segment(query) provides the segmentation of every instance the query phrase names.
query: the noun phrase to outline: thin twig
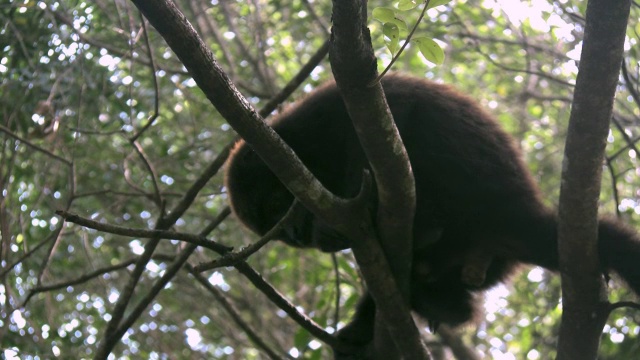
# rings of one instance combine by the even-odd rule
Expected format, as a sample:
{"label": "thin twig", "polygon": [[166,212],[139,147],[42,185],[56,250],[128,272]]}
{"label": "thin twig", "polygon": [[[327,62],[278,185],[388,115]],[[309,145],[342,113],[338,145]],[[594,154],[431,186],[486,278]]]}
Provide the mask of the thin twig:
{"label": "thin twig", "polygon": [[319,325],[305,314],[298,312],[296,306],[289,301],[285,296],[281,294],[270,284],[263,279],[261,275],[252,268],[244,261],[240,261],[233,266],[243,275],[273,303],[288,314],[289,317],[305,329],[312,335],[333,348],[342,350],[346,353],[353,350],[351,346],[342,342],[332,335],[328,333]]}
{"label": "thin twig", "polygon": [[[131,273],[129,281],[121,292],[120,296],[112,312],[112,317],[107,327],[104,338],[97,352],[96,359],[106,358],[119,339],[118,335],[123,328],[119,326],[135,288],[146,266],[159,242],[159,239],[152,239],[145,246],[145,250],[136,263],[134,269]],[[225,147],[214,161],[194,183],[188,190],[183,197],[173,209],[157,223],[156,228],[165,230],[174,224],[177,220],[190,206],[199,192],[218,171],[227,158],[234,144],[230,143]],[[247,263],[236,265],[240,271],[252,276],[254,281],[259,282],[257,278],[264,281]],[[330,341],[335,343],[330,334],[326,334],[320,327],[320,331],[309,331],[325,342]],[[296,316],[297,312],[293,305],[291,309],[285,310],[294,320],[298,319],[300,323],[304,323],[305,316]],[[282,297],[275,296],[271,293],[273,302],[277,304],[283,304]],[[265,106],[259,113],[268,114],[274,110]],[[134,313],[127,321],[135,320]]]}
{"label": "thin twig", "polygon": [[231,317],[233,321],[237,324],[240,329],[242,329],[253,344],[264,351],[271,359],[280,359],[284,357],[294,359],[287,354],[282,356],[277,354],[251,327],[247,322],[243,320],[239,313],[227,298],[201,274],[190,265],[188,263],[185,267],[189,272],[207,291],[212,294],[212,295]]}
{"label": "thin twig", "polygon": [[138,11],[142,26],[142,30],[144,33],[144,37],[150,63],[149,65],[152,75],[152,81],[154,89],[154,107],[153,114],[147,119],[147,123],[133,136],[130,139],[131,142],[135,142],[149,127],[153,125],[159,114],[159,88],[156,71],[157,71],[152,50],[150,43],[145,19],[141,12]]}
{"label": "thin twig", "polygon": [[613,303],[609,305],[608,311],[611,312],[617,309],[626,307],[631,308],[636,310],[640,310],[640,304],[635,302],[627,301],[621,301],[619,302]]}
{"label": "thin twig", "polygon": [[256,252],[273,239],[278,236],[281,230],[292,218],[296,213],[302,210],[302,206],[296,199],[294,201],[285,215],[260,239],[256,242],[243,248],[237,252],[230,252],[211,262],[200,264],[193,269],[197,272],[201,272],[221,267],[231,266],[239,261],[244,260]]}
{"label": "thin twig", "polygon": [[[115,331],[109,335],[109,339],[113,347],[116,343],[141,315],[144,311],[184,265],[192,253],[197,249],[198,245],[194,244],[190,244],[182,250],[176,259],[156,282],[151,289],[134,308],[128,316],[123,320]],[[230,212],[227,207],[198,235],[205,237],[214,229],[224,221]]]}
{"label": "thin twig", "polygon": [[52,233],[48,237],[32,248],[13,263],[4,268],[2,272],[0,272],[0,279],[2,279],[14,268],[19,264],[23,262],[41,248],[49,242],[53,240],[58,238],[59,235],[63,228],[63,223],[60,223]]}
{"label": "thin twig", "polygon": [[372,86],[378,83],[391,68],[396,61],[400,56],[408,45],[410,41],[418,26],[422,20],[425,14],[431,0],[425,0],[425,5],[412,29],[407,38],[400,49],[399,49],[398,53],[394,56],[389,64],[377,78],[368,85]]}
{"label": "thin twig", "polygon": [[35,150],[45,154],[63,163],[68,166],[71,166],[71,161],[68,160],[56,155],[50,151],[32,143],[24,138],[14,133],[6,127],[0,124],[0,131],[21,142]]}
{"label": "thin twig", "polygon": [[621,213],[619,207],[620,202],[619,201],[619,195],[617,187],[617,183],[618,175],[614,170],[612,161],[609,157],[605,157],[606,166],[609,171],[612,183],[611,186],[613,192],[615,207],[616,216],[619,218],[621,217]]}
{"label": "thin twig", "polygon": [[136,258],[126,260],[118,264],[101,268],[72,280],[64,281],[48,285],[41,285],[32,289],[22,304],[22,307],[25,307],[31,298],[38,293],[46,292],[84,283],[92,279],[107,273],[125,268],[136,262]]}
{"label": "thin twig", "polygon": [[333,324],[334,329],[337,329],[340,317],[340,311],[341,293],[340,284],[341,282],[339,269],[338,264],[337,257],[335,253],[331,253],[331,257],[334,269],[335,279],[335,287],[336,291],[335,300],[335,311],[334,315]]}
{"label": "thin twig", "polygon": [[160,208],[164,208],[163,201],[157,179],[158,177],[155,168],[147,157],[142,147],[139,142],[134,140],[130,142],[149,173],[151,178],[154,191],[153,199],[156,205]]}
{"label": "thin twig", "polygon": [[136,229],[107,224],[84,218],[66,211],[58,210],[55,213],[65,219],[65,221],[73,223],[96,230],[108,233],[136,238],[153,238],[174,240],[178,240],[203,247],[218,252],[227,252],[232,250],[233,248],[220,244],[208,239],[204,236],[164,230],[156,230]]}

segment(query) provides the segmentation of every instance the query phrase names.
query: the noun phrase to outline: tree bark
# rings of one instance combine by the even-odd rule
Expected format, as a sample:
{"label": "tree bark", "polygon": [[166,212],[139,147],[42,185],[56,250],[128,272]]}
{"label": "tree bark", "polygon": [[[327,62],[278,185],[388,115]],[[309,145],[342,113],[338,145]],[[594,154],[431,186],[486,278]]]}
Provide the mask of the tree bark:
{"label": "tree bark", "polygon": [[603,326],[607,316],[607,299],[599,263],[597,239],[598,229],[597,213],[601,182],[601,175],[605,146],[622,57],[626,26],[631,4],[628,0],[590,0],[587,7],[585,32],[580,64],[570,118],[563,168],[559,213],[559,249],[560,269],[562,277],[563,311],[558,348],[558,359],[596,359]]}
{"label": "tree bark", "polygon": [[[353,250],[377,309],[373,357],[381,359],[393,359],[401,356],[407,359],[422,359],[430,358],[409,311],[411,267],[413,238],[412,229],[415,207],[415,184],[408,157],[389,109],[380,83],[371,85],[377,74],[376,61],[367,24],[367,0],[334,0],[332,15],[332,42],[329,54],[333,73],[365,153],[371,165],[376,183],[378,202],[375,227],[375,236],[354,240]],[[388,267],[383,263],[388,261],[393,278],[388,277],[384,270]],[[398,288],[392,284],[394,278]],[[374,256],[377,252],[384,256]]]}

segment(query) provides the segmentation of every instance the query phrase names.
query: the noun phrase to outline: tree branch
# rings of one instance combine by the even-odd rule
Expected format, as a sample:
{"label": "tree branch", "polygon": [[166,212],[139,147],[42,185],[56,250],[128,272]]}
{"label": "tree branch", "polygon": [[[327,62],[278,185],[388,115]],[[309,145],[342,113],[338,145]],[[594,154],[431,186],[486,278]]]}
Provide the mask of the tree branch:
{"label": "tree branch", "polygon": [[191,266],[188,263],[185,267],[189,272],[216,300],[225,310],[242,331],[244,331],[251,342],[261,349],[272,359],[276,360],[284,358],[285,356],[276,353],[251,327],[247,322],[243,320],[239,313],[228,299],[224,295],[220,290],[213,285],[201,274]]}
{"label": "tree branch", "polygon": [[[377,320],[382,318],[383,323],[376,321],[374,352],[378,358],[397,357],[401,354],[405,359],[424,359],[430,356],[422,343],[420,335],[409,312],[410,284],[413,235],[412,228],[415,209],[415,184],[408,157],[389,109],[380,82],[368,87],[376,77],[376,61],[367,24],[367,2],[363,0],[333,0],[333,15],[332,42],[329,53],[333,72],[350,116],[374,174],[378,192],[378,204],[375,231],[371,228],[364,238],[351,238],[354,242],[353,250],[370,292],[377,306]],[[390,335],[396,346],[396,351],[387,342]]]}
{"label": "tree branch", "polygon": [[[84,218],[66,211],[59,210],[55,213],[65,219],[65,221],[70,222],[89,228],[113,234],[137,238],[151,238],[177,240],[183,241],[191,244],[200,246],[218,252],[227,252],[232,250],[233,248],[220,244],[206,238],[205,236],[164,230],[156,230],[136,229],[123,227],[99,222]],[[229,209],[224,210],[228,212]]]}
{"label": "tree branch", "polygon": [[240,135],[261,157],[282,182],[301,202],[308,209],[338,230],[352,238],[359,235],[360,229],[353,225],[353,219],[364,217],[365,201],[349,201],[338,198],[324,188],[308,169],[297,159],[296,155],[262,119],[235,87],[220,67],[207,46],[202,41],[191,25],[173,2],[166,0],[132,0],[149,21],[157,30],[182,62],[200,88],[219,112]]}
{"label": "tree branch", "polygon": [[210,262],[201,264],[193,268],[195,272],[201,272],[221,267],[226,267],[231,266],[240,261],[243,261],[256,252],[277,236],[282,228],[291,218],[301,207],[300,203],[296,200],[295,200],[285,215],[278,222],[278,223],[256,242],[244,248],[237,252],[225,252],[222,257]]}
{"label": "tree branch", "polygon": [[596,359],[601,332],[608,315],[608,305],[598,257],[597,235],[598,231],[597,210],[601,184],[601,176],[606,140],[621,63],[627,21],[630,9],[630,1],[589,0],[587,7],[584,40],[574,96],[564,157],[559,212],[558,247],[562,279],[563,309],[558,348],[558,359]]}
{"label": "tree branch", "polygon": [[[107,329],[105,337],[99,348],[97,358],[105,358],[121,337],[123,327],[119,325],[138,280],[159,241],[157,238],[153,238],[145,247],[145,252],[138,260],[127,284],[118,300],[112,314],[112,318]],[[172,211],[157,224],[156,229],[165,229],[170,227],[189,207],[199,192],[213,176],[217,173],[228,157],[235,140],[222,149],[218,156],[205,170],[186,192]],[[275,101],[270,101],[260,110],[260,115],[265,116],[272,112],[280,102],[287,98],[318,64],[328,52],[324,45],[277,96],[273,97]],[[308,318],[296,311],[295,306],[291,305],[290,307],[281,307],[289,316],[300,324],[309,325],[304,327],[312,334],[333,347],[341,345],[337,340],[325,332]],[[250,279],[255,286],[267,284],[253,269],[244,262],[236,265],[241,272]],[[290,304],[273,289],[268,287],[272,290],[260,288],[275,304],[281,306],[285,303]],[[132,324],[131,320],[135,320],[139,314],[133,313],[124,322]],[[215,226],[216,222],[214,222],[201,232],[207,234]],[[219,216],[227,216],[229,212],[227,207]]]}

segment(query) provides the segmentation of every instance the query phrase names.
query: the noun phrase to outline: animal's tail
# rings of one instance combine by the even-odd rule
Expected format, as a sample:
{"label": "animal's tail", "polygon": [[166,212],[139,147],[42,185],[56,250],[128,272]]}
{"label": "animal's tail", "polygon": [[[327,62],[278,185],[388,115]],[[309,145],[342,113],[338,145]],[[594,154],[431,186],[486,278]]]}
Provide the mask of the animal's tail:
{"label": "animal's tail", "polygon": [[600,220],[599,231],[599,252],[601,264],[605,270],[612,270],[618,274],[629,286],[637,295],[640,295],[640,239],[635,231],[629,227],[615,220],[605,218]]}

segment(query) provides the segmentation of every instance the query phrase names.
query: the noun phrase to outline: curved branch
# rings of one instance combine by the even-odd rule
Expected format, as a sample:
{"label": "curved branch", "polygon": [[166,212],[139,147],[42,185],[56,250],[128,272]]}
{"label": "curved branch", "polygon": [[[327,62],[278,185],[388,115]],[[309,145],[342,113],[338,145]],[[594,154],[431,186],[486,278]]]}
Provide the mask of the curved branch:
{"label": "curved branch", "polygon": [[101,268],[89,273],[83,275],[77,278],[70,280],[47,285],[39,285],[31,290],[21,305],[22,307],[26,306],[30,299],[35,295],[39,293],[44,292],[65,288],[69,286],[78,285],[87,282],[92,279],[108,273],[125,268],[135,263],[136,259],[132,259],[126,260],[118,264]]}
{"label": "curved branch", "polygon": [[227,312],[238,326],[257,347],[261,349],[272,359],[276,360],[281,359],[284,357],[292,359],[290,356],[277,354],[266,342],[261,339],[259,335],[255,332],[247,322],[242,319],[242,318],[231,302],[224,296],[224,294],[213,285],[201,274],[194,268],[188,264],[185,267],[188,271],[216,300]]}
{"label": "curved branch", "polygon": [[237,252],[227,252],[222,257],[210,262],[201,264],[193,268],[195,272],[201,272],[221,267],[226,267],[231,266],[240,261],[243,261],[256,252],[269,242],[279,235],[280,231],[284,225],[288,223],[294,214],[300,210],[302,206],[297,200],[295,200],[285,215],[280,219],[276,225],[272,228],[260,239],[256,242],[244,248]]}
{"label": "curved branch", "polygon": [[[66,221],[71,222],[89,228],[113,234],[131,237],[142,238],[154,238],[161,239],[178,240],[203,247],[218,252],[228,252],[234,248],[219,244],[214,241],[208,239],[204,236],[163,230],[154,230],[136,229],[107,224],[87,219],[65,211],[59,210],[54,213],[60,216]],[[228,212],[227,208],[222,212]]]}
{"label": "curved branch", "polygon": [[370,224],[363,237],[350,237],[354,244],[352,249],[377,308],[374,348],[377,358],[402,357],[406,359],[429,359],[430,355],[422,343],[420,334],[412,319],[409,309],[412,248],[413,241],[412,230],[416,201],[414,180],[407,154],[387,104],[381,84],[372,82],[376,77],[376,61],[367,24],[367,9],[365,0],[333,0],[333,13],[332,44],[329,55],[333,73],[365,154],[370,163],[376,181],[378,200],[375,228]]}
{"label": "curved branch", "polygon": [[293,152],[262,119],[231,82],[228,77],[219,66],[212,53],[174,3],[168,0],[132,0],[150,22],[155,27],[188,70],[196,83],[219,112],[242,137],[262,158],[269,167],[305,207],[349,237],[361,236],[359,228],[352,226],[353,220],[365,216],[365,204],[342,199],[329,192],[300,161]]}
{"label": "curved branch", "polygon": [[622,301],[610,304],[609,305],[609,313],[613,312],[615,310],[622,308],[631,308],[636,310],[640,310],[640,304],[635,302],[627,301]]}

